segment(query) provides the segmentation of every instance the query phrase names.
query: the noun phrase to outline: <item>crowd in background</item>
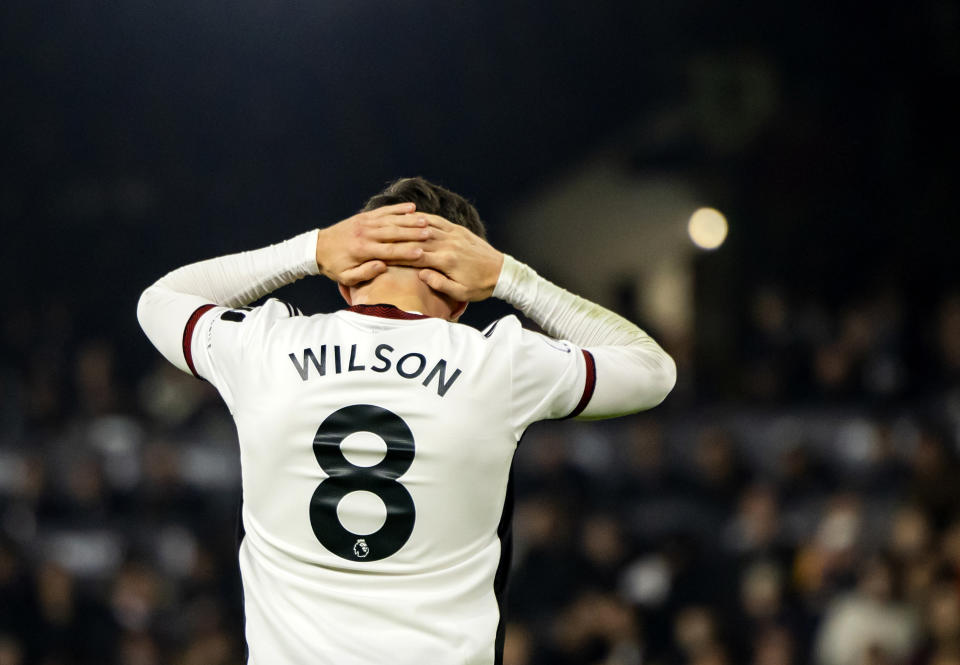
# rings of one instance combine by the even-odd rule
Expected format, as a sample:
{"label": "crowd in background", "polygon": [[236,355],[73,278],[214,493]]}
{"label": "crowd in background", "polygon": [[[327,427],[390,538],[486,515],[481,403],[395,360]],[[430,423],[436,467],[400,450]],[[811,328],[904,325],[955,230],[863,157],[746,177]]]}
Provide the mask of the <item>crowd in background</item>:
{"label": "crowd in background", "polygon": [[[923,326],[908,324],[900,299],[884,291],[834,308],[798,304],[773,288],[758,289],[734,380],[740,396],[721,405],[698,400],[684,387],[654,412],[601,423],[540,423],[524,437],[515,465],[517,496],[504,665],[960,665],[960,297],[944,294]],[[152,366],[130,368],[114,339],[78,340],[68,308],[41,302],[8,312],[3,321],[0,421],[0,665],[230,665],[243,663],[242,610],[236,554],[239,467],[233,424],[212,388],[154,358]]]}
{"label": "crowd in background", "polygon": [[737,363],[742,365],[742,371],[727,370],[735,379],[740,396],[759,403],[816,403],[881,405],[929,399],[933,394],[955,387],[960,374],[960,293],[945,294],[933,304],[908,295],[900,288],[874,289],[850,302],[829,306],[822,297],[791,297],[781,289],[768,285],[757,288],[742,319],[747,323]]}

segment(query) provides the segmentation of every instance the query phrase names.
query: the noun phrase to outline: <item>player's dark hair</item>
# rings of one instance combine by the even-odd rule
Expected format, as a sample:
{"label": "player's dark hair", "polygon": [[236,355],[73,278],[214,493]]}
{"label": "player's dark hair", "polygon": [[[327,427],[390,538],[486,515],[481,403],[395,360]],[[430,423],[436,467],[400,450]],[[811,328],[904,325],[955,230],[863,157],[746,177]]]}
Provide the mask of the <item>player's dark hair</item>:
{"label": "player's dark hair", "polygon": [[458,194],[418,176],[410,178],[402,178],[389,183],[385,189],[368,200],[361,210],[367,211],[383,206],[408,202],[415,203],[417,211],[440,216],[455,224],[462,225],[481,238],[486,238],[485,228],[477,210],[468,200]]}

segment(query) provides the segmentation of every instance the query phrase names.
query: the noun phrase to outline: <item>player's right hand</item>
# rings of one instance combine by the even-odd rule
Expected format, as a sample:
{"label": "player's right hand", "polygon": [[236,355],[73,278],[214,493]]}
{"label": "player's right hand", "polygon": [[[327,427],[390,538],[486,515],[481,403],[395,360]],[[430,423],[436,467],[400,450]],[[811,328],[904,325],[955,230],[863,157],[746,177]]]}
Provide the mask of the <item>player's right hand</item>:
{"label": "player's right hand", "polygon": [[357,214],[319,231],[316,252],[316,260],[321,273],[343,285],[350,286],[369,280],[386,271],[388,264],[413,264],[422,257],[424,250],[421,243],[431,235],[426,216],[415,212],[415,203],[402,203],[382,207]]}
{"label": "player's right hand", "polygon": [[435,215],[425,214],[429,222],[429,239],[425,241],[423,256],[409,265],[423,268],[419,274],[420,279],[432,288],[460,302],[473,302],[483,300],[491,296],[499,278],[503,263],[503,254],[466,228]]}

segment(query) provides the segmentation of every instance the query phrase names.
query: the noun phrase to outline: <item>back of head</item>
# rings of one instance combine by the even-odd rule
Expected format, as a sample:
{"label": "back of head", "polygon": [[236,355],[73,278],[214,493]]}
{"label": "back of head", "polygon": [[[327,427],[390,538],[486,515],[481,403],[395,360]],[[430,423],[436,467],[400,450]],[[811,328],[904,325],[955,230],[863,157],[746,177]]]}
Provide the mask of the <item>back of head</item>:
{"label": "back of head", "polygon": [[475,207],[460,195],[421,177],[400,178],[392,182],[381,192],[373,196],[367,201],[362,210],[367,211],[383,206],[411,202],[416,204],[417,211],[440,216],[455,224],[462,225],[481,238],[486,238],[484,225]]}

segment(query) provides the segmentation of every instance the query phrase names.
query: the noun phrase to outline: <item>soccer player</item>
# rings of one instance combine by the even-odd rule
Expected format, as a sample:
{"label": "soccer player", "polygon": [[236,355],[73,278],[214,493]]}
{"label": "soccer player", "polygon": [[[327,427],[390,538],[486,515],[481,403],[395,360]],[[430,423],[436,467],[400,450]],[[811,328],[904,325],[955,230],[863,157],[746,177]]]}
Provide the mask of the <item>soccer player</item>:
{"label": "soccer player", "polygon": [[[239,553],[250,664],[257,665],[489,665],[501,663],[504,627],[503,593],[510,556],[510,466],[523,431],[534,421],[569,417],[604,418],[648,409],[660,403],[675,384],[675,363],[644,331],[628,321],[541,278],[532,269],[487,244],[476,209],[458,195],[419,178],[395,181],[352,218],[262,249],[207,260],[174,270],[145,290],[138,305],[138,320],[152,343],[174,365],[210,382],[221,394],[236,422],[241,453],[244,533]],[[247,305],[283,285],[319,273],[337,281],[348,308],[332,313],[307,316],[275,298],[253,308]],[[506,300],[543,328],[550,336],[525,330],[513,315],[494,321],[483,332],[456,322],[468,303],[492,296]]]}

